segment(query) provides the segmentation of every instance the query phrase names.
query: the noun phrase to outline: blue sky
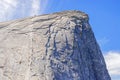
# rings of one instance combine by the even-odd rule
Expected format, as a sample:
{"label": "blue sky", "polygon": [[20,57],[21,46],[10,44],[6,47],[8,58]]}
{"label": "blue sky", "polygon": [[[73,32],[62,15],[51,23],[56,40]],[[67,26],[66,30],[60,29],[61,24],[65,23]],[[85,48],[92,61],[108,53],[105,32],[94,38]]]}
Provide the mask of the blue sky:
{"label": "blue sky", "polygon": [[36,15],[45,14],[62,11],[67,10],[79,10],[84,12],[88,14],[90,19],[90,21],[89,21],[95,34],[95,36],[100,46],[102,51],[104,54],[105,59],[108,66],[109,71],[112,76],[112,80],[120,80],[120,65],[119,67],[120,61],[120,38],[119,34],[120,30],[120,0],[94,0],[96,1],[88,0],[0,0],[0,22],[10,20],[27,17]]}

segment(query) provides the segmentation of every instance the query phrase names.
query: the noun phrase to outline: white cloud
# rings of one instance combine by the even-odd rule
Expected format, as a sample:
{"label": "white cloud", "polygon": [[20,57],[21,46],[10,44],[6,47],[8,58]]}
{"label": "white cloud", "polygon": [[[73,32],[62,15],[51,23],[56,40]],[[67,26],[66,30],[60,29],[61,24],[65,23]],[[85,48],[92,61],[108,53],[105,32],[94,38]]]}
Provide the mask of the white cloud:
{"label": "white cloud", "polygon": [[18,1],[16,0],[0,0],[0,21],[3,21],[9,19],[7,18],[12,18],[9,16],[12,16],[12,14],[14,11],[18,3]]}
{"label": "white cloud", "polygon": [[33,16],[34,15],[38,15],[40,11],[40,6],[41,8],[40,4],[40,0],[32,0],[31,10],[31,14],[29,14]]}
{"label": "white cloud", "polygon": [[21,18],[25,17],[32,16],[36,15],[41,14],[44,12],[45,8],[47,5],[48,0],[0,0],[0,21],[4,21],[14,19]]}
{"label": "white cloud", "polygon": [[45,9],[48,3],[48,0],[32,0],[32,3],[30,15],[33,15],[31,16],[41,14],[45,11]]}
{"label": "white cloud", "polygon": [[107,65],[108,70],[111,76],[120,76],[120,52],[116,52],[110,51],[104,55],[105,60]]}

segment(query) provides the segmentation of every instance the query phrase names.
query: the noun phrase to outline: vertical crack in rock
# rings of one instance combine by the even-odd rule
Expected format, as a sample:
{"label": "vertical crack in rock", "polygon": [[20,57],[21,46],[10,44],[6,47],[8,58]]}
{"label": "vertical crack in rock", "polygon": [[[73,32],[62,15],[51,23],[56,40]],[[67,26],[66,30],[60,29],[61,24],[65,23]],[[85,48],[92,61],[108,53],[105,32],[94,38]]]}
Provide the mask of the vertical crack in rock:
{"label": "vertical crack in rock", "polygon": [[[53,22],[52,24],[49,25],[49,28],[47,32],[48,33],[47,36],[48,34],[48,39],[46,45],[46,54],[45,58],[47,62],[45,66],[45,76],[48,76],[44,79],[46,80],[50,79],[51,80],[52,80],[52,75],[53,73],[51,71],[51,66],[50,61],[51,63],[50,59],[51,61],[51,55],[55,53],[51,53],[54,51],[51,51],[51,48],[53,48],[51,44],[51,38],[55,38],[53,27],[53,24],[52,26]],[[51,36],[54,35],[54,37]],[[52,28],[52,29],[51,30],[51,28]],[[53,45],[54,45],[54,44],[53,43]],[[49,69],[48,70],[48,68],[49,68]],[[48,71],[49,71],[49,72],[48,73]],[[51,79],[50,78],[51,76]]]}
{"label": "vertical crack in rock", "polygon": [[50,29],[52,25],[51,23],[49,26],[49,30],[47,32],[49,36],[48,35],[48,39],[46,45],[46,56],[48,52],[48,48],[50,47],[50,45],[51,33],[52,35],[51,30],[52,29]]}
{"label": "vertical crack in rock", "polygon": [[111,79],[107,70],[105,62],[103,56],[95,38],[94,34],[88,21],[89,20],[88,15],[80,11],[62,11],[64,12],[60,12],[38,16],[11,21],[5,22],[1,22],[0,25],[0,76],[0,80],[111,80]]}

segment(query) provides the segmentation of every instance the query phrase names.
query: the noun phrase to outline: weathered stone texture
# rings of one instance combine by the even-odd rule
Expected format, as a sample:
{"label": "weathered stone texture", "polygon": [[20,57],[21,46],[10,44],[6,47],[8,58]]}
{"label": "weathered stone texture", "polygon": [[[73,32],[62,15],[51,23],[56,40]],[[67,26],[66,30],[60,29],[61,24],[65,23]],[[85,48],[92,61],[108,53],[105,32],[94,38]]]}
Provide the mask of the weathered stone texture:
{"label": "weathered stone texture", "polygon": [[19,20],[4,22],[0,23],[0,80],[111,80],[105,65],[104,59],[101,52],[99,47],[95,39],[94,35],[88,22],[88,17],[85,13],[78,11],[63,11],[65,12],[61,12],[47,15],[37,16],[32,17]]}

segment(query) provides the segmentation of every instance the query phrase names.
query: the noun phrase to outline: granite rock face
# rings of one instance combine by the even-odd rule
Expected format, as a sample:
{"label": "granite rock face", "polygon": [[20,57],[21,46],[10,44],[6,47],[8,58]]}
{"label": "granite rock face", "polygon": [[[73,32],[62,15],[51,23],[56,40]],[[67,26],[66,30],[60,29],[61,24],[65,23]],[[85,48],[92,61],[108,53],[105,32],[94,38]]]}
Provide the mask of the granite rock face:
{"label": "granite rock face", "polygon": [[95,38],[88,21],[89,20],[88,15],[84,13],[79,11],[63,11],[65,12],[61,12],[47,15],[36,16],[28,18],[11,21],[5,22],[1,22],[0,25],[0,80],[111,80],[107,70],[106,67],[105,62],[100,49],[97,43]]}

